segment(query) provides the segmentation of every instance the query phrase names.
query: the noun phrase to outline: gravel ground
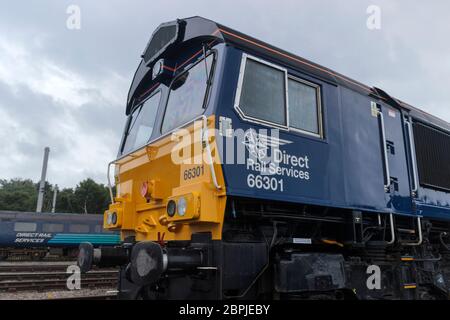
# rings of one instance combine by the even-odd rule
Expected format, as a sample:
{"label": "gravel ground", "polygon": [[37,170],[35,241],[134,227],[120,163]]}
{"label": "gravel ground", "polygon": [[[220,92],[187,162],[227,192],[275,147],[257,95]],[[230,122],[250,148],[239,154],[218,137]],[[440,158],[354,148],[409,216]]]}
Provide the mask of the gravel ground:
{"label": "gravel ground", "polygon": [[[93,297],[94,300],[95,297],[108,295],[115,296],[117,287],[112,287],[110,288],[89,289],[73,290],[74,291],[66,290],[55,290],[42,292],[36,291],[0,292],[0,300],[42,300],[63,299],[67,299],[81,297],[79,298]],[[63,267],[77,263],[73,261],[23,261],[19,262],[15,261],[4,261],[0,263],[0,267],[3,269],[8,270],[9,267],[13,268],[19,266],[27,267],[28,266],[32,266],[44,268],[47,266],[55,266],[60,265]]]}
{"label": "gravel ground", "polygon": [[116,288],[105,288],[103,289],[85,289],[70,291],[67,290],[63,291],[34,292],[28,292],[6,293],[0,293],[0,300],[47,300],[67,298],[86,297],[91,297],[100,296],[109,295],[113,296],[117,293]]}

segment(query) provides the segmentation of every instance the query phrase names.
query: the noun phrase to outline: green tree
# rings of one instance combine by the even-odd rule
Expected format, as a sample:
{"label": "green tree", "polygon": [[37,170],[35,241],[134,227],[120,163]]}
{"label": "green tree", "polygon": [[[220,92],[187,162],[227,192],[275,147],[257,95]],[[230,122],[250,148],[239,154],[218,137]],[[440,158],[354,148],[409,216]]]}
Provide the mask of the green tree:
{"label": "green tree", "polygon": [[37,188],[33,181],[28,179],[25,180],[21,179],[13,179],[9,180],[0,179],[0,210],[23,211],[35,211],[36,207],[37,195]]}
{"label": "green tree", "polygon": [[[35,183],[29,179],[13,179],[9,180],[0,180],[0,210],[22,211],[29,212],[34,212],[36,209],[38,192],[39,188],[39,183]],[[50,183],[46,182],[44,187],[43,212],[50,212],[52,207],[53,191],[53,187]]]}
{"label": "green tree", "polygon": [[74,195],[74,191],[73,188],[65,188],[59,191],[58,190],[56,205],[55,211],[57,212],[64,213],[74,213],[78,211],[73,207],[76,206]]}
{"label": "green tree", "polygon": [[[91,179],[87,179],[80,182],[75,189],[71,188],[65,188],[57,192],[56,206],[55,211],[62,213],[86,213],[103,214],[108,207],[110,202],[109,190],[106,186],[97,183]],[[35,183],[29,179],[12,179],[10,180],[0,179],[0,210],[23,211],[34,212],[36,208],[39,183]],[[44,191],[43,212],[51,212],[52,206],[54,186],[46,181]]]}
{"label": "green tree", "polygon": [[76,187],[74,193],[74,202],[76,206],[80,213],[88,213],[101,214],[105,211],[108,206],[109,202],[109,192],[107,187],[102,184],[98,184],[94,181],[89,178],[80,182]]}

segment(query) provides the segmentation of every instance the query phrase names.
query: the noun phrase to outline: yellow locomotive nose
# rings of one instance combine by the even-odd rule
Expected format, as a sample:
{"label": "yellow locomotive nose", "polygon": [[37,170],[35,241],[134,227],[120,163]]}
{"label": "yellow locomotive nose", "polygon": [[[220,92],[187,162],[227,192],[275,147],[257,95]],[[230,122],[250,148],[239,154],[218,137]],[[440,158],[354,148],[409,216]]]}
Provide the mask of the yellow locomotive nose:
{"label": "yellow locomotive nose", "polygon": [[[194,232],[212,232],[212,237],[217,240],[221,239],[224,212],[226,203],[226,193],[221,164],[218,158],[218,151],[214,155],[214,160],[212,150],[217,150],[215,138],[215,115],[207,117],[202,115],[172,132],[162,136],[149,144],[115,161],[117,194],[114,198],[114,202],[104,214],[104,228],[111,230],[121,230],[122,240],[132,236],[135,241],[159,241],[159,237],[163,237],[167,241],[175,240],[188,241]],[[182,158],[173,160],[177,155]],[[206,132],[211,132],[209,136]]]}

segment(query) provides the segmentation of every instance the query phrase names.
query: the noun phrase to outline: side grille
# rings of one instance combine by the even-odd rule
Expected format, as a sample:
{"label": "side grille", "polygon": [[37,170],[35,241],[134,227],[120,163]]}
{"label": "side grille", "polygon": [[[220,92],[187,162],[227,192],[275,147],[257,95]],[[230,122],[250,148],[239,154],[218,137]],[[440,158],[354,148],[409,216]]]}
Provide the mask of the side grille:
{"label": "side grille", "polygon": [[417,162],[420,184],[423,186],[450,191],[450,134],[444,132],[418,122],[415,122],[413,126],[414,130],[414,136]]}

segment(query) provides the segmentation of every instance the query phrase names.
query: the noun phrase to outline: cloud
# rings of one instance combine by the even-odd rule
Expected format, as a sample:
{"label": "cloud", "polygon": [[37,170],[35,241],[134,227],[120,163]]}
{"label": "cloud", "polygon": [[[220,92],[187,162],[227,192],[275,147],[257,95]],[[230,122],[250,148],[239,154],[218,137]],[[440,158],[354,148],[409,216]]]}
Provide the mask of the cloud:
{"label": "cloud", "polygon": [[52,61],[46,59],[33,54],[33,47],[26,49],[22,44],[18,43],[11,39],[6,39],[0,34],[0,49],[3,53],[0,63],[0,81],[4,82],[10,86],[12,90],[16,91],[18,86],[22,85],[27,87],[35,94],[42,94],[51,97],[55,103],[60,103],[67,106],[79,107],[85,104],[100,100],[104,100],[113,104],[120,104],[123,100],[123,89],[119,91],[116,89],[126,87],[128,81],[113,71],[97,79],[87,79],[78,73],[63,66],[57,65]]}
{"label": "cloud", "polygon": [[[102,74],[84,76],[66,66],[58,65],[44,57],[33,55],[33,45],[28,45],[0,36],[0,51],[3,52],[0,63],[0,139],[3,143],[0,147],[0,171],[2,178],[23,177],[38,179],[42,161],[43,148],[48,145],[51,149],[48,174],[48,179],[63,186],[73,186],[83,178],[92,177],[105,183],[105,169],[107,164],[115,155],[123,121],[121,104],[125,99],[128,80],[111,70]],[[108,116],[112,110],[113,117]]]}

